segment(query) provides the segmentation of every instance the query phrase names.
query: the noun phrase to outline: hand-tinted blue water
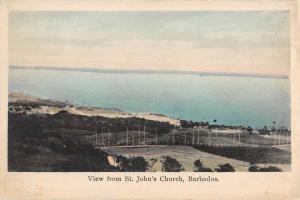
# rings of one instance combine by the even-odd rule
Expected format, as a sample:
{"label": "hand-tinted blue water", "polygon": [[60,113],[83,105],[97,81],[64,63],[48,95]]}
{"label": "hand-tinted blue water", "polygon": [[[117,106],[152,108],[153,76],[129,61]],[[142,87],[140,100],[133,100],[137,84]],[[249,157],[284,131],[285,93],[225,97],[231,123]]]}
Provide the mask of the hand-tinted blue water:
{"label": "hand-tinted blue water", "polygon": [[275,120],[277,126],[284,126],[290,128],[290,88],[288,79],[217,76],[183,75],[177,74],[136,74],[114,73],[97,73],[74,71],[41,70],[27,69],[10,69],[9,80],[9,92],[17,91],[26,93],[45,98],[55,99],[64,101],[68,100],[75,103],[84,105],[111,108],[119,108],[126,111],[133,112],[147,112],[164,114],[176,118],[198,121],[207,121],[211,122],[216,118],[218,124],[237,125],[249,125],[254,127],[267,125],[270,126]]}

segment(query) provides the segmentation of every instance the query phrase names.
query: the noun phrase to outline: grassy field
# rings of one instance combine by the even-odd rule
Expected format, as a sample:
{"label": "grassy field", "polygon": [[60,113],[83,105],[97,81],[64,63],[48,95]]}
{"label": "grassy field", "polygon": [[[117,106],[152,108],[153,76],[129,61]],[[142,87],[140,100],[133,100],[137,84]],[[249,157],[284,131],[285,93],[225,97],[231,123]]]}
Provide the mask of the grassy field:
{"label": "grassy field", "polygon": [[195,148],[209,153],[239,160],[256,163],[271,163],[290,164],[291,162],[291,156],[290,152],[282,150],[277,148],[271,147],[251,147],[247,146],[233,147],[222,147],[208,146],[198,145],[200,146],[195,146]]}
{"label": "grassy field", "polygon": [[[193,171],[194,167],[193,161],[200,159],[207,168],[214,169],[218,167],[218,165],[228,163],[233,166],[236,171],[246,172],[251,164],[249,161],[245,161],[214,154],[187,146],[175,145],[170,146],[166,145],[160,145],[156,146],[152,146],[134,148],[120,147],[109,147],[102,150],[111,155],[122,155],[127,157],[138,156],[143,156],[151,164],[149,171],[161,171],[161,165],[160,160],[162,160],[164,156],[169,156],[175,158],[184,167],[185,171]],[[257,165],[265,167],[271,166],[275,166],[279,168],[283,171],[290,171],[290,163],[281,163],[275,162],[271,163],[265,162]],[[246,154],[245,151],[241,153]]]}
{"label": "grassy field", "polygon": [[[175,132],[175,144],[185,144],[185,134],[186,136],[186,143],[189,145],[195,144],[196,145],[202,145],[223,146],[258,146],[256,145],[265,146],[270,146],[274,145],[276,137],[267,137],[256,134],[250,134],[246,131],[234,131],[226,133],[220,132],[213,132],[206,128],[197,128],[193,129],[180,130]],[[287,136],[288,141],[285,141],[290,143],[290,136]],[[198,133],[199,135],[199,143],[198,140]],[[169,136],[172,137],[172,134]],[[284,142],[283,140],[282,138],[282,142]],[[172,138],[169,139],[172,140]]]}
{"label": "grassy field", "polygon": [[206,167],[213,169],[217,168],[219,164],[229,163],[238,171],[248,171],[249,163],[220,156],[212,154],[197,150],[191,147],[187,146],[176,145],[172,146],[162,145],[157,146],[153,146],[138,148],[127,148],[113,147],[102,150],[109,154],[116,155],[121,155],[129,157],[134,156],[143,156],[151,165],[149,171],[161,171],[161,167],[160,160],[165,156],[169,156],[174,158],[184,167],[185,171],[193,171],[194,166],[193,162],[198,159],[202,161]]}

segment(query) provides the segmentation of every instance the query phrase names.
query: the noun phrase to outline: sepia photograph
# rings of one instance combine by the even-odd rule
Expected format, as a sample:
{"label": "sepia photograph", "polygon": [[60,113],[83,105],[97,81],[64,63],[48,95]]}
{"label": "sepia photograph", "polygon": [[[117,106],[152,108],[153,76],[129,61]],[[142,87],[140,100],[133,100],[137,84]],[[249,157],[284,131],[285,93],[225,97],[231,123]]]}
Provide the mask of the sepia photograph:
{"label": "sepia photograph", "polygon": [[291,168],[291,117],[290,66],[290,11],[72,11],[15,11],[9,13],[8,43],[9,47],[8,108],[8,172],[289,172]]}

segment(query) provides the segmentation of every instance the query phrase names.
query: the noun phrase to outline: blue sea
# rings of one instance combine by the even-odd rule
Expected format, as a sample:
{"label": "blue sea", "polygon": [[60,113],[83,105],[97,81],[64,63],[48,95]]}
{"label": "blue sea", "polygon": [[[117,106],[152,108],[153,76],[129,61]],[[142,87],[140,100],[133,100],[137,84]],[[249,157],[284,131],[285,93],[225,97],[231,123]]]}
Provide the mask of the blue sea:
{"label": "blue sea", "polygon": [[176,118],[188,120],[209,122],[212,123],[215,118],[218,124],[251,126],[254,127],[271,126],[275,120],[277,126],[282,126],[290,128],[290,79],[278,78],[246,77],[238,76],[219,76],[192,74],[153,74],[141,73],[137,74],[125,73],[102,73],[75,71],[69,71],[42,69],[24,69],[10,68],[9,77],[9,92],[21,92],[37,96],[42,98],[46,98],[72,102],[78,105],[90,106],[108,108],[118,108],[125,111],[132,112],[147,112],[163,114]]}

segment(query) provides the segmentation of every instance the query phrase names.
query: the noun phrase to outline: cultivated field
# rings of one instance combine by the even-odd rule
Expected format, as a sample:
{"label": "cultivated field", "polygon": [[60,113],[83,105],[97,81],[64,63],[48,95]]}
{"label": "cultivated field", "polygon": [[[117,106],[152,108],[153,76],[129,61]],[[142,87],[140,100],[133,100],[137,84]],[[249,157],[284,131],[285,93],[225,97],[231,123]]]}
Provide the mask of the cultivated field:
{"label": "cultivated field", "polygon": [[[228,163],[234,167],[236,171],[247,172],[250,165],[250,162],[243,161],[213,154],[198,150],[188,146],[174,145],[175,146],[161,145],[156,146],[140,147],[133,148],[123,147],[112,147],[101,149],[111,155],[122,155],[128,157],[137,156],[141,156],[145,158],[151,165],[150,171],[161,171],[161,165],[160,160],[165,156],[169,156],[175,158],[184,167],[185,171],[193,171],[194,166],[193,161],[200,159],[206,167],[213,169],[217,168],[218,165]],[[290,171],[290,164],[286,163],[285,164],[277,163],[266,163],[257,165],[266,167],[269,166],[274,166],[279,167],[283,171]]]}

